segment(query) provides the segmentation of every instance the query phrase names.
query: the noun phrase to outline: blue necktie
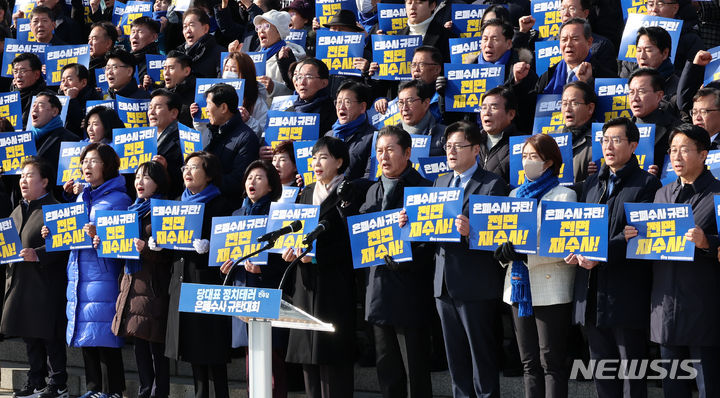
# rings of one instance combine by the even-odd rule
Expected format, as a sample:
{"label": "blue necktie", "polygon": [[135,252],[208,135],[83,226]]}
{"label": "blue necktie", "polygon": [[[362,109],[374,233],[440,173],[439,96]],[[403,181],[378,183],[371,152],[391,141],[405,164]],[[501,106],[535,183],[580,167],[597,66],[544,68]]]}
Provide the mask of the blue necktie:
{"label": "blue necktie", "polygon": [[460,187],[461,183],[461,177],[460,175],[456,175],[453,181],[452,187],[456,188]]}
{"label": "blue necktie", "polygon": [[566,83],[571,83],[576,76],[576,75],[574,71],[575,70],[571,70],[568,76]]}

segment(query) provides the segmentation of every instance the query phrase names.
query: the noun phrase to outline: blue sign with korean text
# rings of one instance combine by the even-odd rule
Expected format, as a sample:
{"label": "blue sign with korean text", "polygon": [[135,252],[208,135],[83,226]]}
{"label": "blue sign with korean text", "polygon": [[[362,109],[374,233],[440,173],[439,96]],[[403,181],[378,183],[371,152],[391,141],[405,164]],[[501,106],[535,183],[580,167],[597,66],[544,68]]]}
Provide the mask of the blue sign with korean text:
{"label": "blue sign with korean text", "polygon": [[452,64],[471,64],[481,56],[481,37],[469,37],[465,38],[449,38],[450,60]]}
{"label": "blue sign with korean text", "polygon": [[383,80],[407,80],[411,79],[411,64],[414,54],[416,48],[423,44],[421,35],[371,35],[373,60],[379,64],[379,69],[373,76],[374,79]]}
{"label": "blue sign with korean text", "polygon": [[122,17],[118,26],[123,36],[130,36],[132,22],[136,19],[145,16],[149,18],[153,18],[153,2],[137,1],[131,0],[126,3],[123,12]]}
{"label": "blue sign with korean text", "polygon": [[686,240],[685,233],[695,226],[691,205],[687,204],[640,203],[624,203],[625,213],[628,225],[635,227],[639,235],[628,240],[626,254],[627,258],[655,260],[693,261],[695,244]]}
{"label": "blue sign with korean text", "polygon": [[17,131],[22,129],[22,109],[19,90],[0,94],[0,118],[6,118],[12,124],[14,129]]}
{"label": "blue sign with korean text", "polygon": [[109,89],[109,85],[107,81],[107,78],[105,74],[105,68],[98,68],[94,70],[96,81],[96,87],[101,89],[102,94],[107,94]]}
{"label": "blue sign with korean text", "polygon": [[647,14],[647,0],[621,0],[621,4],[623,15],[624,20],[627,20],[629,14]]}
{"label": "blue sign with korean text", "polygon": [[424,177],[432,181],[434,181],[440,176],[450,172],[447,162],[446,156],[435,156],[431,157],[420,157],[418,160],[419,166],[419,170]]}
{"label": "blue sign with korean text", "polygon": [[711,54],[712,58],[711,62],[705,67],[704,76],[704,84],[706,85],[715,80],[720,80],[720,46],[717,46],[708,50]]}
{"label": "blue sign with korean text", "polygon": [[[242,216],[214,217],[212,221],[212,236],[210,240],[210,249],[209,266],[221,266],[225,261],[230,260],[234,261],[264,247],[266,243],[260,243],[256,240],[265,233],[267,224],[268,217],[264,215],[260,216]],[[256,265],[263,265],[267,264],[267,251],[264,251],[247,259]]]}
{"label": "blue sign with korean text", "polygon": [[45,239],[47,251],[61,251],[92,248],[92,241],[89,235],[87,235],[83,229],[85,225],[89,223],[89,218],[85,206],[83,202],[74,203],[47,205],[43,205],[44,225],[49,229],[50,233]]}
{"label": "blue sign with korean text", "polygon": [[46,82],[48,86],[59,86],[61,82],[61,70],[66,65],[76,63],[88,67],[90,58],[90,46],[86,44],[82,45],[49,46],[46,50],[45,56],[46,74]]}
{"label": "blue sign with korean text", "polygon": [[151,199],[152,214],[151,215],[152,235],[158,247],[177,250],[194,251],[193,241],[197,239],[202,239],[202,229],[204,209],[205,203],[193,203],[169,200]]}
{"label": "blue sign with korean text", "polygon": [[200,132],[186,126],[178,122],[178,127],[179,133],[180,143],[183,155],[183,158],[194,152],[203,150],[202,134]]}
{"label": "blue sign with korean text", "polygon": [[333,16],[340,10],[350,10],[356,14],[357,12],[357,7],[355,1],[351,0],[315,0],[315,15],[321,27],[328,23]]}
{"label": "blue sign with korean text", "polygon": [[287,186],[283,186],[282,194],[278,202],[283,203],[295,203],[300,190],[300,187]]}
{"label": "blue sign with korean text", "polygon": [[137,212],[133,211],[99,210],[95,213],[96,219],[97,234],[100,238],[100,244],[97,248],[98,257],[125,259],[139,259],[140,254],[136,249],[134,239],[140,239],[140,225]]}
{"label": "blue sign with korean text", "polygon": [[487,4],[463,4],[453,3],[451,5],[452,19],[452,31],[460,36],[460,38],[479,37],[481,36],[481,22],[484,12],[490,6]]}
{"label": "blue sign with korean text", "polygon": [[164,83],[164,60],[167,58],[163,55],[151,54],[146,54],[147,75],[149,75],[152,80],[154,84],[159,84]]}
{"label": "blue sign with korean text", "polygon": [[[286,42],[294,43],[306,49],[307,43],[307,31],[303,29],[291,29],[288,35],[285,39]],[[262,75],[257,75],[260,76]]]}
{"label": "blue sign with korean text", "polygon": [[[268,251],[271,253],[283,253],[289,248],[305,250],[308,246],[302,243],[307,234],[311,232],[317,227],[319,220],[320,206],[290,203],[285,203],[271,202],[270,211],[268,218],[267,231],[274,231],[282,228],[290,224],[296,220],[302,221],[302,227],[299,231],[283,235],[278,238],[273,248]],[[308,256],[314,257],[315,253],[315,245],[313,245],[313,250],[308,253]]]}
{"label": "blue sign with korean text", "polygon": [[282,291],[277,289],[259,288],[232,286],[206,285],[200,284],[182,283],[179,304],[179,311],[193,313],[272,319],[278,319]]}
{"label": "blue sign with korean text", "polygon": [[208,78],[198,78],[196,81],[195,103],[200,107],[200,111],[195,116],[193,120],[197,122],[208,123],[209,121],[207,110],[207,101],[205,97],[205,92],[211,88],[214,84],[224,83],[234,87],[238,96],[238,107],[242,106],[244,97],[244,79],[230,79]]}
{"label": "blue sign with korean text", "polygon": [[20,132],[14,132],[0,133],[0,165],[2,166],[3,174],[21,174],[21,163],[26,157],[36,155],[36,147],[33,133],[29,131],[22,131]]}
{"label": "blue sign with korean text", "polygon": [[298,173],[302,178],[306,186],[316,181],[316,177],[314,173],[312,151],[315,141],[295,141],[293,145],[295,152],[295,161]]}
{"label": "blue sign with korean text", "polygon": [[595,90],[598,98],[598,102],[596,107],[595,114],[598,115],[600,120],[606,122],[613,118],[622,117],[630,118],[633,116],[630,108],[631,104],[628,98],[629,89],[628,84],[628,79],[624,78],[597,78],[595,81]]}
{"label": "blue sign with korean text", "polygon": [[461,237],[455,226],[456,217],[462,213],[463,189],[459,188],[424,187],[406,187],[404,191],[404,205],[408,218],[408,222],[402,229],[402,238],[406,240],[428,242],[432,241],[443,242],[460,242]]}
{"label": "blue sign with korean text", "polygon": [[355,269],[385,264],[385,257],[390,255],[395,262],[412,261],[412,253],[410,244],[402,239],[399,224],[400,209],[389,210],[347,217],[347,221],[353,260],[353,265]]}
{"label": "blue sign with korean text", "polygon": [[302,141],[313,141],[318,139],[319,135],[319,119],[320,115],[315,113],[306,113],[279,111],[271,110],[267,112],[268,122],[265,131],[265,139],[266,143],[274,148],[280,143],[287,140]]}
{"label": "blue sign with korean text", "polygon": [[[634,152],[637,158],[640,168],[645,170],[654,163],[655,129],[655,124],[648,124],[636,123],[640,134],[638,145]],[[603,130],[602,132],[603,123],[592,123],[592,132],[593,136],[592,151],[592,159],[600,169],[604,164],[604,158],[602,148]]]}
{"label": "blue sign with korean text", "polygon": [[157,127],[142,127],[140,128],[125,128],[113,130],[113,147],[120,158],[120,165],[119,172],[122,174],[134,174],[138,166],[143,163],[151,161],[154,156],[157,155]]}
{"label": "blue sign with korean text", "polygon": [[384,34],[391,35],[397,35],[399,31],[407,27],[407,20],[406,9],[404,3],[395,4],[383,3],[377,3],[378,21],[378,28],[383,31]]}
{"label": "blue sign with korean text", "polygon": [[19,254],[23,247],[19,236],[18,231],[12,218],[0,219],[0,264],[10,263],[24,261],[24,260]]}
{"label": "blue sign with korean text", "polygon": [[398,102],[398,97],[388,102],[386,111],[384,114],[379,112],[375,110],[374,106],[370,107],[367,111],[367,116],[369,121],[375,128],[379,129],[385,126],[392,125],[398,125],[401,121],[401,116],[399,111]]}
{"label": "blue sign with korean text", "polygon": [[18,18],[16,22],[17,28],[17,40],[25,42],[38,42],[31,30],[30,19],[26,18]]}
{"label": "blue sign with korean text", "polygon": [[116,98],[116,106],[115,108],[119,117],[125,124],[126,128],[148,127],[149,125],[147,114],[150,101],[149,99],[138,99],[128,98],[117,95]]}
{"label": "blue sign with korean text", "polygon": [[121,20],[125,10],[126,4],[116,0],[114,3],[114,5],[112,17],[112,24],[116,26],[119,26]]}
{"label": "blue sign with korean text", "polygon": [[545,39],[559,35],[559,29],[562,22],[562,16],[560,10],[561,0],[531,0],[531,13],[536,22],[533,28],[539,32],[539,39]]}
{"label": "blue sign with korean text", "polygon": [[608,241],[608,228],[607,205],[603,204],[592,204],[569,202],[544,201],[540,203],[541,215],[539,245],[539,255],[549,257],[556,257],[563,258],[572,253],[582,255],[593,261],[607,261]]}
{"label": "blue sign with korean text", "polygon": [[445,110],[452,112],[480,112],[481,99],[483,94],[495,87],[502,85],[504,81],[504,66],[463,65],[453,64],[445,64],[445,76],[447,79],[447,84],[445,96]]}
{"label": "blue sign with korean text", "polygon": [[666,30],[670,35],[672,44],[670,61],[674,62],[680,35],[682,29],[683,21],[681,20],[641,14],[631,13],[628,16],[623,33],[619,49],[618,60],[637,62],[636,55],[636,46],[637,32],[640,27],[658,26]]}
{"label": "blue sign with korean text", "polygon": [[324,30],[319,30],[316,34],[316,58],[322,60],[327,66],[331,75],[362,76],[362,71],[354,66],[354,58],[363,56],[365,37],[363,33],[347,32],[340,32]]}
{"label": "blue sign with korean text", "polygon": [[24,42],[10,38],[5,38],[5,45],[2,58],[2,72],[0,76],[5,77],[13,78],[12,66],[12,62],[15,57],[23,53],[33,53],[37,55],[42,63],[44,63],[45,57],[45,52],[48,44],[32,42]]}
{"label": "blue sign with korean text", "polygon": [[255,68],[256,72],[256,76],[266,76],[266,53],[262,52],[248,52],[248,54],[253,61]]}
{"label": "blue sign with korean text", "polygon": [[88,144],[87,142],[60,142],[60,154],[58,160],[58,164],[57,185],[62,186],[66,181],[73,180],[76,182],[81,182],[83,174],[81,169],[80,156],[83,150]]}
{"label": "blue sign with korean text", "polygon": [[551,67],[557,64],[562,59],[562,55],[560,51],[559,40],[548,40],[544,41],[537,41],[535,44],[536,73],[540,76],[544,73]]}
{"label": "blue sign with korean text", "polygon": [[564,126],[564,120],[561,108],[562,94],[539,94],[537,97],[533,129],[532,133],[535,134],[542,133],[546,134],[554,132]]}
{"label": "blue sign with korean text", "polygon": [[103,106],[109,109],[115,109],[115,101],[110,99],[111,100],[88,100],[86,103],[86,114],[88,113],[94,108],[98,106]]}
{"label": "blue sign with korean text", "polygon": [[274,97],[270,106],[270,110],[274,110],[283,111],[289,108],[294,105],[294,103],[298,98],[298,94],[293,95],[281,96]]}
{"label": "blue sign with korean text", "polygon": [[469,199],[470,212],[469,217],[470,226],[469,243],[469,249],[493,251],[501,244],[508,241],[512,242],[516,251],[520,253],[537,254],[537,200],[530,198],[519,198],[477,195],[471,195]]}

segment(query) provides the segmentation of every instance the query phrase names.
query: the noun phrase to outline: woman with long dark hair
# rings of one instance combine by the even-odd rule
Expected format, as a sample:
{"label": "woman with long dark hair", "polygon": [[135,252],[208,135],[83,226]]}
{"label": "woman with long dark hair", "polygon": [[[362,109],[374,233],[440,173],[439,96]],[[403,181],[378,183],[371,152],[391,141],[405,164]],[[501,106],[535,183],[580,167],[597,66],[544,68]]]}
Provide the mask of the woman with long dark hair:
{"label": "woman with long dark hair", "polygon": [[223,66],[222,78],[235,78],[244,79],[244,89],[243,104],[239,109],[243,120],[257,135],[259,139],[263,137],[267,116],[268,107],[267,98],[268,93],[264,85],[257,81],[255,65],[249,55],[239,52],[230,52]]}

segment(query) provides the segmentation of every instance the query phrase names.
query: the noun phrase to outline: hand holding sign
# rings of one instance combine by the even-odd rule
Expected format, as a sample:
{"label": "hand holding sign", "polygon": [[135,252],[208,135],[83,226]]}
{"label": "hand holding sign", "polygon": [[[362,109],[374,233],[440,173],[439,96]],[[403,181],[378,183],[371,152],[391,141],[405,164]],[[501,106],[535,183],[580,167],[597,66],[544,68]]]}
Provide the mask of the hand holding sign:
{"label": "hand holding sign", "polygon": [[686,239],[691,242],[695,243],[696,248],[703,249],[709,249],[709,243],[706,236],[701,228],[696,226],[688,230],[685,234]]}
{"label": "hand holding sign", "polygon": [[25,248],[20,251],[19,255],[27,262],[37,262],[40,260],[39,259],[36,252],[33,248]]}

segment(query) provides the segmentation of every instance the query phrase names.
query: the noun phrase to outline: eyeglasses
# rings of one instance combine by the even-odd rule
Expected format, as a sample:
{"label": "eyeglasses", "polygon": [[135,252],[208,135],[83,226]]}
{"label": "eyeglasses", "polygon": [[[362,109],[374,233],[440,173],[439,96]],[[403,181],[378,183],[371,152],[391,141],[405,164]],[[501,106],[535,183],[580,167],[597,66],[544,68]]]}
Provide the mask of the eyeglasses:
{"label": "eyeglasses", "polygon": [[304,80],[306,79],[310,82],[314,79],[320,78],[318,77],[320,76],[305,75],[295,74],[294,76],[293,74],[293,79],[295,82],[299,82]]}
{"label": "eyeglasses", "polygon": [[674,156],[678,154],[678,152],[684,157],[688,155],[689,153],[694,151],[697,152],[697,148],[693,149],[690,149],[692,148],[685,146],[683,146],[679,148],[673,147],[668,150],[668,154],[672,156]]}
{"label": "eyeglasses", "polygon": [[561,104],[562,107],[567,107],[576,108],[580,105],[587,105],[587,103],[570,100],[572,101],[562,101]]}
{"label": "eyeglasses", "polygon": [[120,68],[127,68],[131,66],[127,65],[107,65],[105,68],[106,71],[111,71],[115,72],[116,71]]}
{"label": "eyeglasses", "polygon": [[398,102],[397,103],[399,108],[403,108],[406,106],[410,107],[414,102],[419,101],[422,99],[418,97],[415,98],[408,98],[404,100],[398,100]]}
{"label": "eyeglasses", "polygon": [[693,117],[699,114],[700,116],[705,117],[706,117],[709,112],[715,111],[719,111],[720,109],[716,109],[718,108],[714,109],[692,109],[690,112],[691,116],[693,116]]}
{"label": "eyeglasses", "polygon": [[339,109],[342,105],[346,105],[344,106],[347,107],[352,106],[350,105],[354,103],[358,103],[361,101],[355,101],[348,99],[339,99],[335,102],[335,106]]}
{"label": "eyeglasses", "polygon": [[255,28],[256,32],[266,31],[270,30],[270,28],[272,25],[268,23],[264,23],[257,25]]}
{"label": "eyeglasses", "polygon": [[612,141],[613,145],[618,145],[622,143],[624,141],[629,139],[627,138],[615,136],[614,136],[612,137],[603,137],[601,141],[604,146],[608,145]]}
{"label": "eyeglasses", "polygon": [[453,151],[458,152],[464,148],[473,146],[473,144],[467,144],[463,145],[458,143],[449,143],[443,146],[446,152],[451,152]]}
{"label": "eyeglasses", "polygon": [[677,2],[661,1],[657,1],[651,0],[646,3],[648,9],[651,9],[655,7],[655,5],[656,5],[661,8],[667,5],[679,4]]}
{"label": "eyeglasses", "polygon": [[202,166],[195,165],[191,165],[189,166],[185,165],[180,168],[182,173],[186,172],[187,171],[193,172],[200,169],[201,167]]}
{"label": "eyeglasses", "polygon": [[90,158],[88,159],[84,159],[81,163],[81,165],[85,166],[87,165],[94,166],[98,164],[102,164],[104,162],[100,159],[94,158]]}
{"label": "eyeglasses", "polygon": [[32,71],[29,69],[13,69],[12,73],[14,74],[12,75],[23,75]]}
{"label": "eyeglasses", "polygon": [[430,66],[435,66],[440,65],[436,63],[416,62],[412,62],[410,65],[411,69],[417,69],[422,71],[423,70],[427,67]]}
{"label": "eyeglasses", "polygon": [[569,6],[567,7],[560,7],[559,11],[563,14],[567,12],[570,12],[568,13],[573,14],[577,11],[577,7],[573,6]]}

